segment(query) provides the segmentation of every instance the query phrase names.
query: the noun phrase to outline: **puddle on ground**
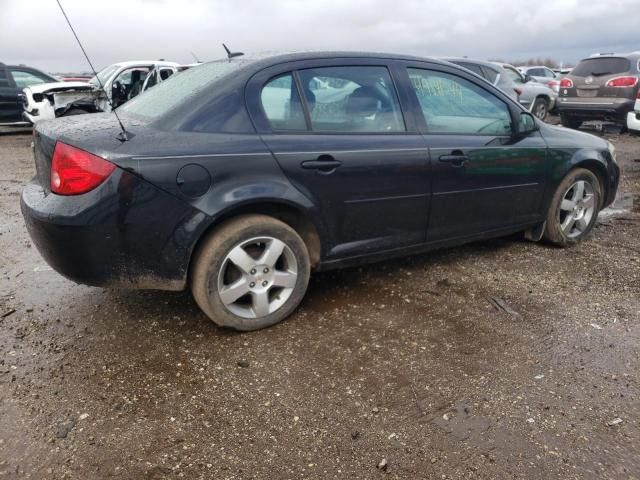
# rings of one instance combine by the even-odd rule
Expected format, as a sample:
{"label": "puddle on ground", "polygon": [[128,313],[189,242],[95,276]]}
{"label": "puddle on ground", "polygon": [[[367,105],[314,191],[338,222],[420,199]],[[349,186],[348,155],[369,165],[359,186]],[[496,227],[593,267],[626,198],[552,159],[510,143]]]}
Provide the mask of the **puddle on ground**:
{"label": "puddle on ground", "polygon": [[602,210],[599,214],[599,218],[605,218],[630,212],[640,213],[640,194],[626,192],[620,192],[616,197],[615,201],[608,207]]}

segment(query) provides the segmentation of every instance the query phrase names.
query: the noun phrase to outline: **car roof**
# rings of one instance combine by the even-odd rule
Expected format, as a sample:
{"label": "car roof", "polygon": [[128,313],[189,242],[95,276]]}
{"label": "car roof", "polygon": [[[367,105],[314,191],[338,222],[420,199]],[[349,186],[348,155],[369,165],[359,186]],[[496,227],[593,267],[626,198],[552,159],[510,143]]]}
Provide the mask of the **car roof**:
{"label": "car roof", "polygon": [[593,54],[580,60],[581,61],[594,59],[601,58],[626,58],[630,60],[640,60],[640,51],[635,52],[625,53],[605,53],[601,54],[599,53]]}
{"label": "car roof", "polygon": [[498,66],[502,68],[510,68],[516,70],[517,70],[517,67],[516,67],[511,64],[499,62],[491,62],[493,65]]}
{"label": "car roof", "polygon": [[[411,55],[375,52],[351,51],[301,51],[297,52],[271,52],[248,55],[233,58],[228,61],[237,61],[258,66],[275,65],[282,63],[307,60],[315,60],[345,58],[360,58],[429,62],[445,65],[446,62],[436,58]],[[223,61],[227,59],[219,59],[214,61]]]}
{"label": "car roof", "polygon": [[488,68],[492,68],[494,70],[499,72],[502,65],[498,63],[494,62],[487,61],[474,59],[465,57],[440,57],[440,59],[451,63],[463,62],[470,63],[483,66]]}

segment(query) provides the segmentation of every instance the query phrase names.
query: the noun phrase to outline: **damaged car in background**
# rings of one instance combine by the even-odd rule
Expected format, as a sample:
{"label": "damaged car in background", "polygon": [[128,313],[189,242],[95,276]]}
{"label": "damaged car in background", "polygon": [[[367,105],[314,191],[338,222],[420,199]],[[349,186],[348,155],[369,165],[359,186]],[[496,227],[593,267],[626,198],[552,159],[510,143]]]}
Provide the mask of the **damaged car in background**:
{"label": "damaged car in background", "polygon": [[[23,104],[24,111],[23,115],[26,120],[34,124],[40,121],[52,119],[57,117],[105,111],[111,111],[111,107],[116,108],[136,96],[147,88],[167,79],[182,68],[178,63],[163,61],[131,61],[113,64],[102,70],[88,82],[65,82],[47,83],[31,86],[24,89]],[[153,77],[153,82],[146,81]]]}

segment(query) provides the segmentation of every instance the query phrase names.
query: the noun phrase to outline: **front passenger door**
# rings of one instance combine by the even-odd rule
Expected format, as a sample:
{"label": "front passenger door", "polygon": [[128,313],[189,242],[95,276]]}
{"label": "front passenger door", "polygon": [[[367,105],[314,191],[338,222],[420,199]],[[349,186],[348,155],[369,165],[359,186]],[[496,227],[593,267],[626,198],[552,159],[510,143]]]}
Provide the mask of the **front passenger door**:
{"label": "front passenger door", "polygon": [[544,184],[549,170],[545,162],[546,144],[538,131],[525,137],[514,136],[513,117],[520,110],[484,85],[475,82],[452,69],[442,70],[419,68],[407,68],[408,78],[424,121],[424,139],[430,151],[432,179],[432,198],[427,237],[429,243],[481,235],[534,223],[541,220],[541,207]]}

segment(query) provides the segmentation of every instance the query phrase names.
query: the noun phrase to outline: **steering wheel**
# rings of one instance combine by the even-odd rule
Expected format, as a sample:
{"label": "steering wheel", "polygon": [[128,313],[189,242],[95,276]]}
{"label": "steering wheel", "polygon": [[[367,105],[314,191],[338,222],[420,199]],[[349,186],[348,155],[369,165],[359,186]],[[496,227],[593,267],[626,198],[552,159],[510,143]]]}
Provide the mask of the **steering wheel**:
{"label": "steering wheel", "polygon": [[126,89],[123,84],[119,81],[115,81],[113,84],[113,90],[117,91],[118,98],[119,96],[118,100],[126,99],[127,95],[127,93]]}

